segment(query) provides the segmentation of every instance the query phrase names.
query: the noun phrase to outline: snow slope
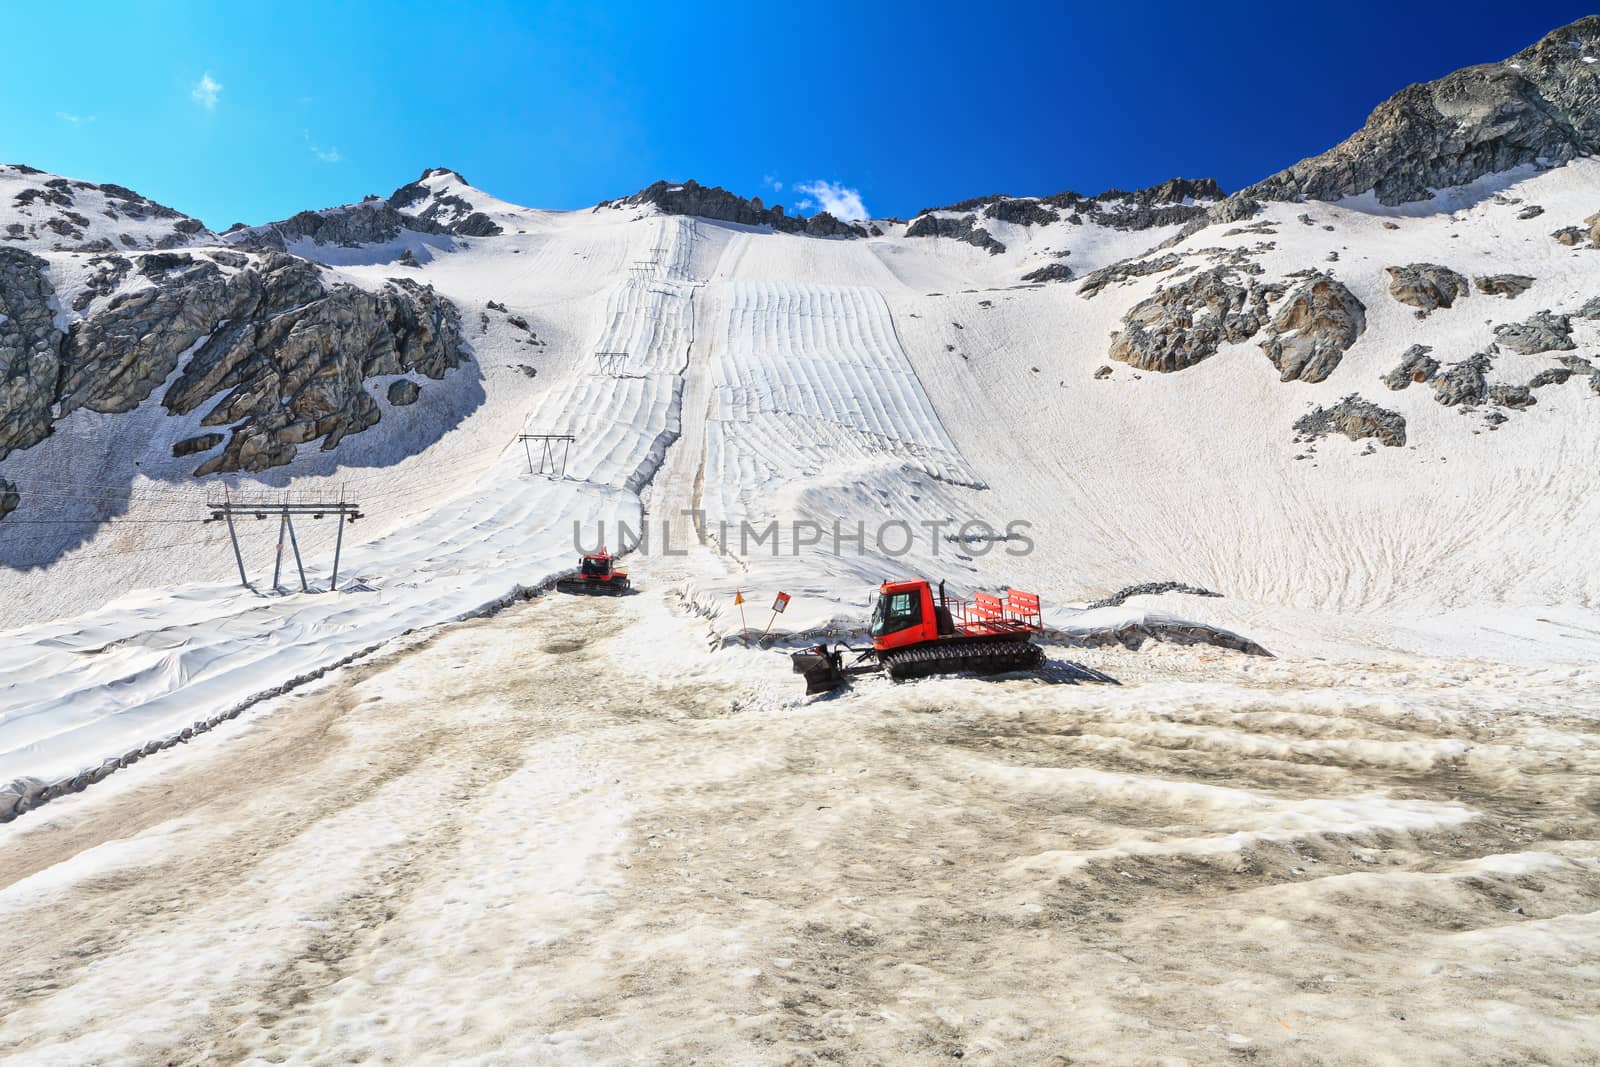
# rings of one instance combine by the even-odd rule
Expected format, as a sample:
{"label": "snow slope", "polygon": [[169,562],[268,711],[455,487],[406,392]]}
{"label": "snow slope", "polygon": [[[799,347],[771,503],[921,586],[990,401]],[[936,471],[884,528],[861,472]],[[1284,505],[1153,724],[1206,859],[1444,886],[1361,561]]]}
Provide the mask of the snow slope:
{"label": "snow slope", "polygon": [[[1599,524],[1600,398],[1581,376],[1537,391],[1537,404],[1492,429],[1485,411],[1442,407],[1424,385],[1392,393],[1378,381],[1419,338],[1447,365],[1493,342],[1493,328],[1545,308],[1569,312],[1600,291],[1600,256],[1551,241],[1549,230],[1592,214],[1600,166],[1586,161],[1452,193],[1432,215],[1363,205],[1269,205],[1245,226],[1212,225],[1173,246],[1186,270],[1243,248],[1269,281],[1312,267],[1333,271],[1366,305],[1367,329],[1324,383],[1282,382],[1253,340],[1171,375],[1098,367],[1126,309],[1178,274],[1155,274],[1085,297],[1077,284],[1022,285],[1026,241],[998,256],[938,238],[820,239],[640,211],[536,212],[496,202],[442,171],[427,179],[494,217],[501,235],[450,240],[409,272],[460,305],[478,368],[456,382],[424,383],[422,401],[326,453],[304,452],[290,466],[226,481],[240,495],[345,493],[368,516],[348,532],[340,593],[268,595],[272,524],[246,524],[246,565],[258,588],[239,589],[223,529],[201,523],[204,490],[168,452],[180,429],[153,405],[124,417],[74,413],[53,437],[0,465],[24,493],[78,497],[94,515],[80,543],[46,566],[7,572],[0,662],[0,779],[68,777],[415,628],[482,611],[571,567],[575,536],[626,547],[618,530],[700,513],[686,557],[662,558],[660,537],[635,568],[675,583],[725,640],[739,630],[731,594],[795,594],[780,632],[860,623],[871,584],[894,573],[949,577],[957,592],[1013,584],[1038,591],[1061,632],[1184,618],[1238,631],[1282,654],[1388,656],[1407,649],[1536,662],[1592,661],[1600,652],[1600,567],[1587,541]],[[1420,322],[1390,295],[1384,267],[1421,261],[1536,278],[1515,300],[1475,293]],[[1352,392],[1403,413],[1407,447],[1370,449],[1335,436],[1308,450],[1293,440],[1295,418]],[[1221,600],[1168,595],[1086,617],[1070,609],[1128,584],[1176,578],[1223,593]],[[1060,245],[1081,237],[1083,257],[1137,254],[1172,235],[1061,225]],[[531,475],[518,433],[575,435],[564,479]],[[326,585],[334,529],[305,522],[302,546],[316,586]],[[353,255],[334,268],[339,279],[375,287],[398,268],[384,256]],[[1499,354],[1493,378],[1517,382],[1554,365],[1554,356]],[[946,540],[972,519],[999,531],[1020,520],[1031,543]],[[738,556],[721,529],[779,523],[778,541]],[[1577,319],[1571,356],[1600,356],[1600,322]],[[810,536],[835,524],[865,531],[861,547]],[[0,540],[27,536],[25,509],[0,524]],[[46,253],[54,275],[74,270],[71,253]],[[626,352],[619,366],[604,367],[599,352]]]}

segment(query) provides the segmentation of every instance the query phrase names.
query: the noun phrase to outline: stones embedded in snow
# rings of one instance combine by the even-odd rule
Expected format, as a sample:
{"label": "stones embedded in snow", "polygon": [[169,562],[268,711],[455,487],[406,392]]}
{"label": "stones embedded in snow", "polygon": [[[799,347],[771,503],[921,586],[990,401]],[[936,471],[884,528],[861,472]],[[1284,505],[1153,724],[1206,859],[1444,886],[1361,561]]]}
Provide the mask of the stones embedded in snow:
{"label": "stones embedded in snow", "polygon": [[1295,422],[1294,428],[1300,440],[1314,440],[1333,432],[1341,433],[1351,440],[1375,439],[1387,447],[1402,447],[1406,441],[1406,423],[1404,417],[1397,412],[1382,408],[1353,394],[1344,398],[1332,407],[1318,407]]}
{"label": "stones embedded in snow", "polygon": [[420,395],[421,387],[415,382],[409,379],[399,379],[390,384],[387,391],[387,398],[392,405],[403,406],[415,403]]}
{"label": "stones embedded in snow", "polygon": [[1571,338],[1571,321],[1569,316],[1552,314],[1547,310],[1542,310],[1524,322],[1496,326],[1494,332],[1498,343],[1518,354],[1529,355],[1552,351],[1569,351],[1577,347]]}
{"label": "stones embedded in snow", "polygon": [[1600,249],[1600,211],[1584,219],[1582,225],[1567,226],[1554,231],[1551,235],[1555,240],[1570,247],[1577,247],[1588,241],[1588,247]]}
{"label": "stones embedded in snow", "polygon": [[1403,266],[1386,268],[1390,278],[1390,293],[1396,300],[1421,310],[1424,315],[1437,309],[1451,307],[1457,299],[1469,294],[1467,278],[1446,266],[1430,263],[1414,263]]}
{"label": "stones embedded in snow", "polygon": [[1519,410],[1535,405],[1536,401],[1529,386],[1498,383],[1489,387],[1487,394],[1488,399],[1498,406]]}
{"label": "stones embedded in snow", "polygon": [[1533,390],[1552,385],[1563,384],[1571,378],[1575,372],[1572,368],[1562,367],[1560,368],[1551,368],[1537,373],[1527,384],[1527,389]]}
{"label": "stones embedded in snow", "polygon": [[1420,383],[1431,380],[1439,370],[1440,363],[1430,356],[1431,346],[1415,343],[1403,354],[1400,364],[1382,378],[1388,388],[1395,391],[1403,390],[1414,382]]}
{"label": "stones embedded in snow", "polygon": [[1021,280],[1025,282],[1042,282],[1069,281],[1075,277],[1073,270],[1065,264],[1055,263],[1040,268],[1023,275]]}
{"label": "stones embedded in snow", "polygon": [[1480,276],[1474,279],[1474,283],[1480,292],[1493,296],[1503,296],[1509,299],[1513,299],[1529,289],[1536,280],[1531,276],[1512,274]]}
{"label": "stones embedded in snow", "polygon": [[1544,213],[1544,207],[1537,205],[1529,205],[1521,210],[1516,216],[1518,220],[1527,220],[1535,218]]}
{"label": "stones embedded in snow", "polygon": [[1260,345],[1278,371],[1283,381],[1300,380],[1313,383],[1325,380],[1339,364],[1343,354],[1366,329],[1365,307],[1342,283],[1325,274],[1317,274],[1307,279],[1290,295],[1271,323],[1269,335]]}

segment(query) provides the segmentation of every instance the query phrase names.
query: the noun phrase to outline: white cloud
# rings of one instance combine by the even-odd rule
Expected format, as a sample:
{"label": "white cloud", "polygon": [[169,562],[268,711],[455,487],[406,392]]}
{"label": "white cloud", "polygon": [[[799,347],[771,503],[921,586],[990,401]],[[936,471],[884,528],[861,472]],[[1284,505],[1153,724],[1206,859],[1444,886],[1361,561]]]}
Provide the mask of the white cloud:
{"label": "white cloud", "polygon": [[846,187],[841,183],[818,180],[810,183],[796,183],[793,189],[807,195],[808,199],[802,201],[796,206],[801,210],[807,210],[815,204],[836,217],[848,221],[864,220],[870,217],[858,189]]}
{"label": "white cloud", "polygon": [[304,135],[307,146],[311,153],[320,161],[326,163],[337,163],[341,161],[342,157],[336,146],[324,149],[312,142],[308,131],[304,131]]}
{"label": "white cloud", "polygon": [[81,115],[65,112],[57,112],[56,114],[59,119],[75,126],[91,123],[95,120],[95,116],[91,115]]}
{"label": "white cloud", "polygon": [[762,184],[776,192],[781,192],[784,187],[784,183],[773,176],[769,175],[764,175]]}
{"label": "white cloud", "polygon": [[212,77],[207,71],[198,82],[191,88],[191,97],[204,108],[212,111],[217,105],[223,85]]}

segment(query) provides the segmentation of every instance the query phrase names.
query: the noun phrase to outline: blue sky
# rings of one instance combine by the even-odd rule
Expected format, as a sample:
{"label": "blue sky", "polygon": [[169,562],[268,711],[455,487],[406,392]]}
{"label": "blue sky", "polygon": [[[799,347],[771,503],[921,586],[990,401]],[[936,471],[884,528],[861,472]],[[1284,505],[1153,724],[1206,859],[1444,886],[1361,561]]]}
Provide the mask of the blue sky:
{"label": "blue sky", "polygon": [[389,192],[433,165],[450,165],[487,192],[535,207],[572,208],[636,190],[658,177],[699,180],[796,207],[804,185],[855,191],[873,215],[909,215],[918,209],[985,193],[1037,194],[1147,185],[1174,175],[1215,177],[1230,191],[1338,142],[1394,90],[1469,64],[1502,58],[1588,11],[1570,3],[1113,4],[977,5],[948,4],[435,3],[341,4],[287,0],[278,3],[6,5],[8,48],[0,72],[0,160],[131,187],[220,228]]}

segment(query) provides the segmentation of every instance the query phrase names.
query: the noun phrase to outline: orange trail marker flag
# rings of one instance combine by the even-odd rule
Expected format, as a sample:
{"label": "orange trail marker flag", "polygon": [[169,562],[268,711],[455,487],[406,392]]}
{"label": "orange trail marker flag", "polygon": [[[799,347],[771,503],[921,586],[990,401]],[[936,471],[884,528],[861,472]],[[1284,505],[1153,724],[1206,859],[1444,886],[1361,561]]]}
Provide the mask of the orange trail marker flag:
{"label": "orange trail marker flag", "polygon": [[740,608],[741,622],[741,633],[743,645],[748,646],[748,627],[745,621],[745,615],[743,607],[745,601],[740,590],[736,589],[735,598],[735,604]]}

